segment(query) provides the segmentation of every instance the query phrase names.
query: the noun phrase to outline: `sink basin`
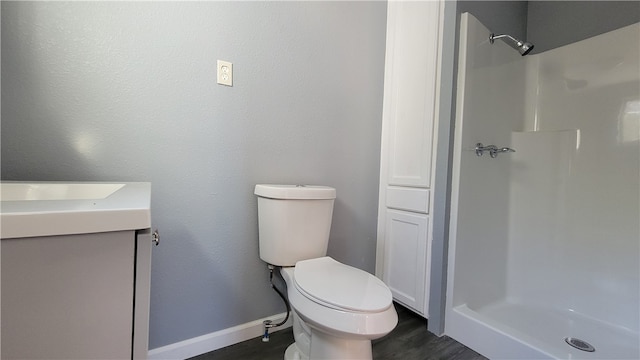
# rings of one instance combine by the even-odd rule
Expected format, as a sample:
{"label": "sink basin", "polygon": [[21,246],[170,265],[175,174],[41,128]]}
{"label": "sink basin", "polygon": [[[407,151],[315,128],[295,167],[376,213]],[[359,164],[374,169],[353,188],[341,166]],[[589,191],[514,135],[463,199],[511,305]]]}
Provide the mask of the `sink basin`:
{"label": "sink basin", "polygon": [[5,201],[70,200],[104,199],[126,185],[124,184],[96,183],[0,183],[0,200]]}
{"label": "sink basin", "polygon": [[138,183],[134,182],[118,183],[84,182],[0,182],[0,238],[4,239],[93,233],[145,229],[150,228],[150,183]]}

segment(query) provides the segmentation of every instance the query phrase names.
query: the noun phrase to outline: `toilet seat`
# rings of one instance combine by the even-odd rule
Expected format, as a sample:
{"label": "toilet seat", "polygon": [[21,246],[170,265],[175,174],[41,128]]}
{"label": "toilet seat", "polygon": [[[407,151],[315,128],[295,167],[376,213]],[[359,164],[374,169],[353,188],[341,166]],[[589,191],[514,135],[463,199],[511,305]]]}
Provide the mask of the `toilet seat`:
{"label": "toilet seat", "polygon": [[295,276],[296,268],[292,267],[287,267],[279,269],[287,285],[287,293],[292,310],[311,328],[339,337],[343,337],[353,340],[370,340],[379,338],[389,333],[397,324],[397,314],[392,302],[385,310],[378,312],[362,312],[340,309],[335,306],[314,298],[300,290],[300,286],[296,284]]}
{"label": "toilet seat", "polygon": [[384,311],[392,305],[392,295],[389,289],[381,280],[365,271],[343,264],[329,257],[323,257],[297,262],[294,272],[294,285],[301,294],[310,300],[327,307],[338,310],[361,313],[378,313]]}

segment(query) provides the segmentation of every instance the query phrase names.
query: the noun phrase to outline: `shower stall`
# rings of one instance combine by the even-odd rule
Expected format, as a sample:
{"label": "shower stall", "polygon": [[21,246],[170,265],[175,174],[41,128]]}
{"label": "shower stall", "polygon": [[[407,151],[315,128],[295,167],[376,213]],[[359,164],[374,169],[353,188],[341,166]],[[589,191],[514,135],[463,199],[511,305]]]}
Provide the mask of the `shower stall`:
{"label": "shower stall", "polygon": [[[490,41],[491,32],[470,14],[464,13],[461,19],[452,192],[445,333],[491,359],[640,359],[640,178],[640,23],[538,54],[523,56],[503,41]],[[490,153],[491,145],[502,151]]]}

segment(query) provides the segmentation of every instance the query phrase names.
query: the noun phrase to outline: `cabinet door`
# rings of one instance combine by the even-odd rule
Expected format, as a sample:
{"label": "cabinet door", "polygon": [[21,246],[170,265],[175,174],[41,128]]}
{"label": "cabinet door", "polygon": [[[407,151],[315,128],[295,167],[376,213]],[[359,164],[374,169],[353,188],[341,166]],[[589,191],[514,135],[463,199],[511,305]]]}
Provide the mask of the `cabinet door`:
{"label": "cabinet door", "polygon": [[423,315],[427,316],[426,310],[426,289],[428,289],[428,235],[429,219],[428,215],[388,209],[386,215],[385,253],[384,262],[384,280],[391,290],[395,299]]}
{"label": "cabinet door", "polygon": [[430,187],[431,172],[433,129],[436,102],[439,26],[439,1],[389,1],[388,6],[388,13],[384,116],[386,121],[389,139],[388,164],[388,185],[394,185],[421,187]]}
{"label": "cabinet door", "polygon": [[2,359],[130,359],[132,352],[134,269],[134,231],[121,231],[117,232],[13,239],[2,239],[1,266]]}

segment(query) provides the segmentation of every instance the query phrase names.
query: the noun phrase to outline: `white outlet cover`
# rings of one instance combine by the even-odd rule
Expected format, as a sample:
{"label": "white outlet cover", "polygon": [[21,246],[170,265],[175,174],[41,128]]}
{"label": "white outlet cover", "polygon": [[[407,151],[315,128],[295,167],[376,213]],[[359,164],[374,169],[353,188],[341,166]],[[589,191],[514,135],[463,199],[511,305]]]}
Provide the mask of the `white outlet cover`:
{"label": "white outlet cover", "polygon": [[222,85],[231,86],[233,85],[233,64],[230,62],[219,60],[217,60],[217,83]]}

